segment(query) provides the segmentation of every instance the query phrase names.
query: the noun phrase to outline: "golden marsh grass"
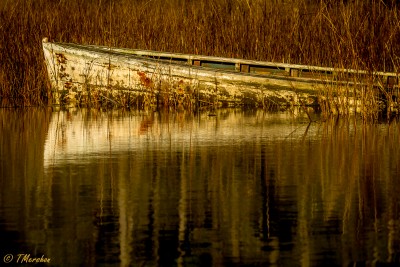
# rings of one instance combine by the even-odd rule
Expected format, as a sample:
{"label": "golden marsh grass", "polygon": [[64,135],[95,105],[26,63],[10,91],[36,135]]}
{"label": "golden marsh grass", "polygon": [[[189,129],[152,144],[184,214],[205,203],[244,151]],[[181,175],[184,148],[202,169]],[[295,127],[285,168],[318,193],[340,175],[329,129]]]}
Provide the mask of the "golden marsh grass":
{"label": "golden marsh grass", "polygon": [[112,46],[242,58],[300,64],[305,64],[372,71],[390,71],[397,72],[400,64],[400,9],[395,0],[339,1],[322,0],[318,1],[298,0],[283,1],[255,0],[251,1],[231,0],[168,0],[164,1],[124,0],[111,1],[107,0],[56,0],[3,0],[0,5],[0,100],[2,106],[46,105],[51,96],[41,48],[41,41],[44,36],[54,41],[106,45]]}

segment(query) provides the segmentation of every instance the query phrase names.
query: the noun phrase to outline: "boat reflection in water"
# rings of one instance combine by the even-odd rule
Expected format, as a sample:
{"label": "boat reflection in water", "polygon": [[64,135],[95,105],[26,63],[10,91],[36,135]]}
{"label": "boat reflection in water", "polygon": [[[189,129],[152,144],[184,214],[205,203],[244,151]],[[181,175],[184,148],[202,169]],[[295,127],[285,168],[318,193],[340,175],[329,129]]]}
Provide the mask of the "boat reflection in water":
{"label": "boat reflection in water", "polygon": [[[54,264],[145,266],[212,266],[253,265],[290,266],[349,265],[356,263],[399,262],[400,252],[399,180],[400,174],[399,124],[395,122],[391,124],[363,124],[350,119],[309,124],[306,115],[291,113],[267,113],[260,111],[218,110],[215,117],[208,114],[139,112],[79,110],[44,112],[35,115],[48,125],[41,130],[44,150],[36,149],[35,155],[25,156],[36,163],[7,165],[7,158],[2,166],[9,169],[2,177],[7,188],[2,187],[3,200],[0,209],[7,223],[2,223],[1,231],[9,234],[15,224],[22,238],[12,242],[15,250],[23,245],[28,250],[52,258]],[[32,126],[23,128],[27,136],[38,130]],[[16,219],[22,214],[28,214],[23,221]],[[21,136],[13,137],[11,129],[9,138],[25,138]],[[31,168],[22,174],[18,169]],[[2,157],[7,152],[3,145]]]}

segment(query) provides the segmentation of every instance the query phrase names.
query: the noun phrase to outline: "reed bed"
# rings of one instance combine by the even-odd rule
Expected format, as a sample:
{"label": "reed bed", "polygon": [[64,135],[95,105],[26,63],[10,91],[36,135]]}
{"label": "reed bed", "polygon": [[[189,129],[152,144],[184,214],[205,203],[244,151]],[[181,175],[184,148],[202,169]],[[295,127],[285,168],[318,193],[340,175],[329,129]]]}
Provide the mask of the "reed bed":
{"label": "reed bed", "polygon": [[[3,0],[0,4],[0,101],[2,106],[46,105],[51,97],[41,47],[41,41],[43,37],[56,41],[81,43],[198,54],[313,65],[372,71],[390,71],[397,72],[400,65],[400,6],[393,0],[340,1],[278,0],[166,0],[161,2],[153,0],[56,0]],[[372,94],[372,103],[382,94]],[[391,94],[384,89],[383,95]]]}

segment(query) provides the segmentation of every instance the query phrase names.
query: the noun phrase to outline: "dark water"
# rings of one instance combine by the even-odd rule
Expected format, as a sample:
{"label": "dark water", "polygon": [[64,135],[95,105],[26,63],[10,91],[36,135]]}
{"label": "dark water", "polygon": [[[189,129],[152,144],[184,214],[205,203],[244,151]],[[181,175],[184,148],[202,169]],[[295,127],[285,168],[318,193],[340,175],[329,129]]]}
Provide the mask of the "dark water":
{"label": "dark water", "polygon": [[75,110],[55,112],[49,110],[27,109],[23,110],[0,110],[0,264],[13,258],[7,266],[23,266],[30,259],[43,257],[51,261],[43,266],[358,266],[387,264],[400,265],[400,126],[399,122],[368,124],[353,118],[308,124],[307,116],[300,113],[269,113],[258,111],[220,110],[214,117],[208,114],[168,113]]}

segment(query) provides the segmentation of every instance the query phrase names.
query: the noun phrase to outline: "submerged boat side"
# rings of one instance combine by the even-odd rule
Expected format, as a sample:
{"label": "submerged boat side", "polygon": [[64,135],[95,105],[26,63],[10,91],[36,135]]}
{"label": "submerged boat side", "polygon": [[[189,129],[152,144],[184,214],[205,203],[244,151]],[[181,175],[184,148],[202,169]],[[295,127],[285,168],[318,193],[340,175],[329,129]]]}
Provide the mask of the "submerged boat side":
{"label": "submerged boat side", "polygon": [[[338,72],[331,68],[326,68],[235,59],[191,55],[108,47],[48,42],[44,38],[43,48],[50,80],[54,94],[55,104],[68,102],[74,104],[97,101],[113,102],[125,106],[130,106],[135,103],[178,105],[206,104],[230,106],[235,105],[269,106],[274,105],[318,105],[318,98],[333,86],[337,87],[356,85],[355,81],[341,81],[336,79]],[[394,74],[390,73],[379,73],[384,82],[389,81]]]}

